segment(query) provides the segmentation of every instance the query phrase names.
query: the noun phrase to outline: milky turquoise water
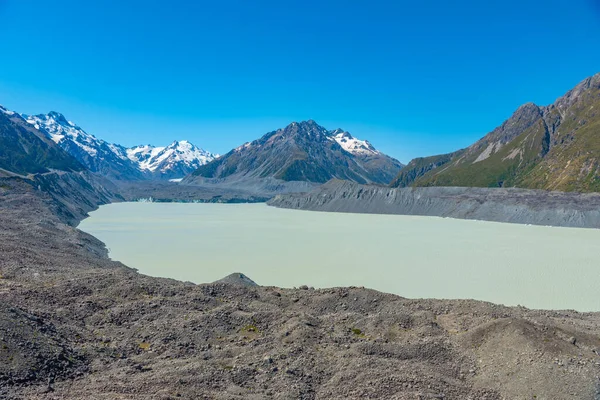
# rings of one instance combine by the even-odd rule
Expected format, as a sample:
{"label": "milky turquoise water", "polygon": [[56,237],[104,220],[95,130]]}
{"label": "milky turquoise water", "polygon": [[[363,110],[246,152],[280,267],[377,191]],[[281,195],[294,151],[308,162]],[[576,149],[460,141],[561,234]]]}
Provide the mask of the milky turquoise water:
{"label": "milky turquoise water", "polygon": [[105,242],[112,258],[149,275],[202,283],[217,280],[233,272],[243,272],[259,284],[286,287],[305,285],[317,287],[348,286],[363,286],[412,298],[470,298],[511,305],[520,304],[531,308],[592,310],[600,312],[600,230],[532,226],[431,217],[329,213],[279,209],[259,204],[115,203],[100,207],[78,227]]}

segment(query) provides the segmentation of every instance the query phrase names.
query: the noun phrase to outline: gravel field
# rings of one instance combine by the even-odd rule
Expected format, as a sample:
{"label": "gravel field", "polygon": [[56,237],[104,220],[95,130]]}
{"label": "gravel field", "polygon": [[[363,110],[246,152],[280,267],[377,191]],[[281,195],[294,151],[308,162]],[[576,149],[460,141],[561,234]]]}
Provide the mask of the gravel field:
{"label": "gravel field", "polygon": [[551,226],[590,228],[600,228],[600,193],[551,192],[538,190],[506,188],[451,187],[392,188],[374,185],[361,185],[346,181],[332,180],[308,193],[279,194],[267,203],[277,207],[317,211],[434,216],[455,218]]}
{"label": "gravel field", "polygon": [[86,178],[67,176],[47,176],[45,192],[23,179],[0,179],[0,398],[15,399],[319,399],[374,398],[397,399],[600,399],[600,314],[569,311],[538,311],[467,300],[413,300],[357,287],[314,290],[307,286],[294,289],[254,286],[248,277],[230,276],[224,281],[200,285],[145,276],[121,264],[110,261],[102,242],[74,228],[78,220],[99,204],[120,199],[105,187],[102,196]]}

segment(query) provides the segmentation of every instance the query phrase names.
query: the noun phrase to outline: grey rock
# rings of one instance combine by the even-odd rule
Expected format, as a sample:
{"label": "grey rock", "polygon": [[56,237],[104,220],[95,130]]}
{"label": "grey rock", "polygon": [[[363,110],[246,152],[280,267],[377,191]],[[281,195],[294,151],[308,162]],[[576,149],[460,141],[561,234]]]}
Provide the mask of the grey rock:
{"label": "grey rock", "polygon": [[259,286],[257,284],[244,274],[235,272],[221,279],[214,282],[215,283],[222,283],[238,285],[247,286]]}
{"label": "grey rock", "polygon": [[219,158],[201,167],[182,181],[186,184],[205,185],[233,185],[240,187],[254,186],[257,191],[266,192],[269,184],[273,185],[271,193],[296,192],[315,184],[323,183],[332,178],[345,179],[360,183],[389,183],[396,175],[403,165],[398,161],[377,151],[367,141],[362,145],[361,149],[350,151],[341,146],[350,143],[355,139],[348,133],[340,129],[329,131],[310,120],[291,124],[284,128],[266,134],[258,140],[242,145]]}
{"label": "grey rock", "polygon": [[277,207],[317,211],[435,216],[444,217],[539,225],[594,228],[600,228],[600,193],[570,193],[510,188],[425,187],[421,188],[394,188],[372,185],[361,185],[345,181],[333,180],[308,193],[277,195],[267,203]]}

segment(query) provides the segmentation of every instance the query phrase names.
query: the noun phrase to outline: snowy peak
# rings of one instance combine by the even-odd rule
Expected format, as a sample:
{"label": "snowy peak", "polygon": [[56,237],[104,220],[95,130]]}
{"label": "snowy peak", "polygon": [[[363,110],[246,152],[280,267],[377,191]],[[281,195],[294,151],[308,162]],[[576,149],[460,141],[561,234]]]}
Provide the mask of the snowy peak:
{"label": "snowy peak", "polygon": [[155,147],[151,145],[140,145],[127,149],[126,151],[128,159],[134,162],[139,164],[141,170],[149,169],[145,164],[150,160],[156,156],[165,147]]}
{"label": "snowy peak", "polygon": [[369,155],[377,155],[381,154],[367,141],[364,141],[353,137],[350,133],[341,129],[330,131],[316,123],[313,119],[308,121],[294,122],[284,129],[284,131],[290,131],[296,133],[300,133],[316,139],[325,137],[338,143],[345,151],[354,155],[360,155],[364,156]]}
{"label": "snowy peak", "polygon": [[11,116],[15,114],[16,113],[7,109],[1,105],[0,106],[0,112],[1,112],[7,115]]}
{"label": "snowy peak", "polygon": [[39,117],[45,117],[50,118],[54,120],[58,123],[63,126],[66,126],[75,127],[75,124],[67,120],[64,115],[58,112],[54,111],[50,111],[47,116],[39,115]]}
{"label": "snowy peak", "polygon": [[328,131],[323,127],[318,124],[313,120],[309,120],[307,121],[297,122],[293,122],[285,128],[284,127],[284,131],[290,131],[295,132],[309,136],[318,137],[322,135],[328,136]]}
{"label": "snowy peak", "polygon": [[107,143],[96,138],[92,135],[87,133],[82,129],[66,119],[62,114],[52,111],[46,115],[42,114],[34,115],[21,114],[23,118],[37,129],[46,132],[53,141],[64,148],[67,141],[77,146],[83,151],[91,156],[97,156],[99,148]]}
{"label": "snowy peak", "polygon": [[184,179],[184,182],[205,182],[213,179],[234,181],[238,180],[271,179],[293,182],[302,182],[323,183],[333,178],[349,180],[360,183],[380,183],[387,184],[398,172],[402,166],[400,162],[379,152],[368,142],[357,139],[341,129],[330,131],[319,125],[313,120],[293,122],[285,127],[265,134],[260,138],[239,147],[205,166],[200,167],[190,176]]}
{"label": "snowy peak", "polygon": [[[188,140],[176,141],[165,147],[158,147],[150,145],[145,145],[128,148],[99,139],[65,118],[63,114],[51,110],[48,114],[28,115],[21,115],[27,122],[47,135],[52,140],[82,163],[93,172],[98,172],[117,179],[179,178],[184,176],[201,166],[211,161],[217,156],[193,145]],[[3,113],[10,114],[8,110],[0,108]]]}
{"label": "snowy peak", "polygon": [[353,137],[350,133],[346,132],[341,129],[337,129],[330,132],[330,136],[346,151],[352,154],[359,155],[376,155],[380,154],[368,141],[364,140],[364,141]]}
{"label": "snowy peak", "polygon": [[129,159],[139,164],[140,169],[155,172],[165,173],[170,170],[183,168],[193,170],[215,159],[218,155],[206,151],[194,145],[188,141],[183,140],[181,141],[176,141],[165,147],[156,147],[149,145],[142,145],[131,148],[127,150],[127,155]]}
{"label": "snowy peak", "polygon": [[266,140],[261,139],[246,143],[234,149],[235,152],[239,152],[250,147],[259,147],[263,145],[271,145],[280,139],[296,138],[303,141],[308,141],[317,143],[331,141],[337,142],[345,152],[355,155],[361,156],[382,155],[370,142],[353,137],[350,133],[340,128],[330,131],[316,123],[313,119],[308,121],[293,122],[284,128],[272,132]]}

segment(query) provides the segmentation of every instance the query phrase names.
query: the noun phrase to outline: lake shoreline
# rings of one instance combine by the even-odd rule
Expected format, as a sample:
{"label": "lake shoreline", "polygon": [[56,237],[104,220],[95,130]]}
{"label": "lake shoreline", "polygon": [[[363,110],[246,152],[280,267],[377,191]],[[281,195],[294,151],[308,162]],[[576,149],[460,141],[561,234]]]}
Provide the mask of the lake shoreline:
{"label": "lake shoreline", "polygon": [[172,278],[199,283],[213,281],[238,270],[242,271],[264,285],[291,288],[305,284],[321,288],[348,286],[363,286],[411,298],[475,299],[514,306],[521,305],[538,309],[576,309],[582,311],[600,311],[600,303],[592,294],[598,281],[595,267],[600,248],[600,230],[578,228],[557,228],[449,218],[393,215],[316,212],[280,209],[260,204],[117,203],[105,206],[94,212],[78,227],[107,243],[111,257],[152,276]]}
{"label": "lake shoreline", "polygon": [[[470,300],[409,299],[368,289],[344,287],[318,290],[242,286],[220,283],[196,285],[189,282],[150,277],[107,258],[104,243],[74,227],[92,208],[120,198],[76,196],[83,188],[73,179],[50,185],[45,193],[24,180],[3,180],[0,190],[0,255],[0,330],[4,354],[13,354],[13,362],[0,363],[0,397],[11,399],[29,398],[71,400],[100,395],[115,397],[134,392],[139,398],[172,397],[175,392],[183,398],[211,397],[272,397],[274,392],[297,399],[304,392],[316,398],[358,398],[365,393],[378,398],[391,398],[400,393],[429,397],[501,399],[521,396],[543,398],[594,398],[600,391],[597,383],[600,341],[600,313],[526,309]],[[564,374],[565,368],[578,373]],[[234,269],[246,273],[240,265]]]}
{"label": "lake shoreline", "polygon": [[345,212],[352,213],[412,215],[432,216],[546,226],[588,228],[600,229],[600,193],[577,193],[549,192],[538,190],[494,188],[438,187],[394,188],[372,185],[361,185],[346,181],[333,180],[307,193],[294,193],[277,195],[267,202],[275,207],[315,211]]}

